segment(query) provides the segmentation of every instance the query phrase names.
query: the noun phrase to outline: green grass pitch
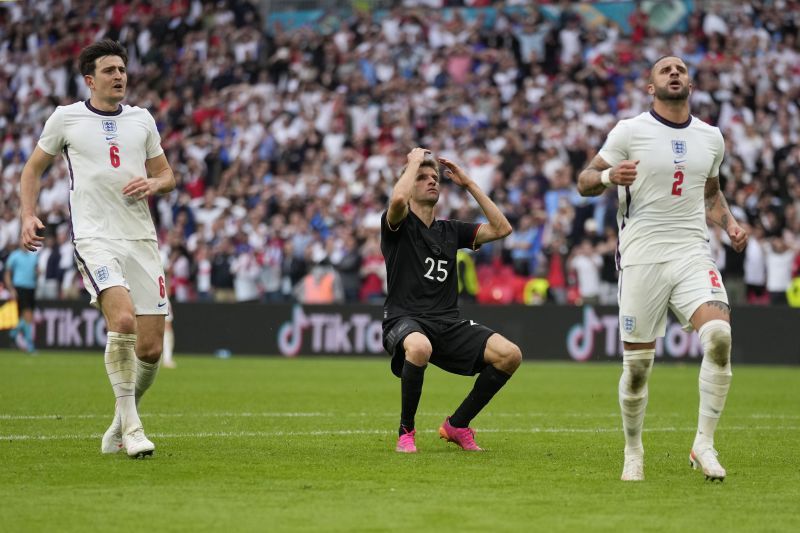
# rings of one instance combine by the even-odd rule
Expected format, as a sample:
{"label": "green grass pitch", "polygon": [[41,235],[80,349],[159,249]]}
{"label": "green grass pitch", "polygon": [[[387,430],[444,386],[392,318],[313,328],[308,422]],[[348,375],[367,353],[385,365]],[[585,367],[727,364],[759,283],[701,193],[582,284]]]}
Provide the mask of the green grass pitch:
{"label": "green grass pitch", "polygon": [[610,364],[526,363],[473,424],[485,453],[466,453],[439,439],[435,429],[471,388],[473,381],[429,367],[417,422],[419,454],[406,456],[394,452],[399,411],[399,382],[389,372],[388,360],[235,357],[231,359],[179,356],[177,370],[163,370],[139,408],[148,434],[157,446],[154,458],[140,460],[100,455],[100,436],[112,418],[113,399],[100,354],[43,354],[33,357],[6,350],[0,356],[0,531],[389,531],[800,531],[800,367],[734,367],[733,385],[715,443],[729,475],[724,483],[710,483],[688,466],[688,451],[696,428],[698,364],[672,365],[657,362],[650,383],[650,402],[645,423],[646,481],[632,484],[619,481],[623,443],[616,391],[620,367]]}

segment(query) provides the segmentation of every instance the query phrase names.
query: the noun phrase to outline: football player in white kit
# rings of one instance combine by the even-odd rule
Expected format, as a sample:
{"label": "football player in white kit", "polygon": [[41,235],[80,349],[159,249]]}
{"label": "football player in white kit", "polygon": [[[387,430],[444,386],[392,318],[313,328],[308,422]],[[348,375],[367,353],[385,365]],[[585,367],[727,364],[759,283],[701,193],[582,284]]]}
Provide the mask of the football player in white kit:
{"label": "football player in white kit", "polygon": [[36,233],[44,227],[36,212],[40,177],[56,155],[63,154],[70,173],[70,209],[76,261],[93,304],[99,306],[105,316],[108,332],[105,354],[105,365],[116,399],[114,420],[102,439],[102,453],[115,453],[124,449],[130,457],[152,456],[155,446],[145,435],[137,410],[138,401],[155,379],[162,348],[165,316],[168,310],[164,274],[158,252],[156,232],[148,207],[148,196],[170,192],[175,186],[174,175],[160,145],[160,137],[154,120],[147,110],[122,104],[127,84],[127,53],[120,43],[104,40],[84,48],[79,57],[80,69],[91,95],[88,100],[57,107],[46,123],[37,145],[23,170],[21,178],[21,241],[30,251],[42,245],[42,238]]}
{"label": "football player in white kit", "polygon": [[619,384],[619,396],[626,444],[622,480],[644,480],[644,454],[641,434],[648,394],[647,381],[653,365],[656,339],[665,335],[667,308],[671,308],[683,325],[697,330],[703,347],[703,357],[699,378],[699,416],[697,433],[690,452],[690,462],[695,469],[700,468],[708,479],[724,480],[726,471],[719,463],[714,445],[714,432],[724,407],[732,375],[730,363],[731,338],[730,309],[720,274],[712,259],[708,242],[707,218],[726,231],[735,250],[741,252],[747,244],[747,234],[736,222],[720,189],[718,172],[724,153],[724,140],[719,130],[690,115],[688,100],[692,87],[686,64],[678,57],[666,56],[658,60],[652,68],[647,90],[654,97],[652,110],[630,119],[621,121],[613,128],[599,153],[579,176],[578,189],[583,196],[599,196],[607,188],[616,187],[619,199],[618,224],[619,311],[620,329],[623,342],[623,371]]}

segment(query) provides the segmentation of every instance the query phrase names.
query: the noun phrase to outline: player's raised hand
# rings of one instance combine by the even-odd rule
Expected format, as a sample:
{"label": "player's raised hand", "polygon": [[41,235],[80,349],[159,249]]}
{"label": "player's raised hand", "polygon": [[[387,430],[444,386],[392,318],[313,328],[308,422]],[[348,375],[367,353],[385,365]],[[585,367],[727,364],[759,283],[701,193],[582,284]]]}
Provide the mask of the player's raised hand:
{"label": "player's raised hand", "polygon": [[420,164],[425,158],[426,154],[428,154],[431,152],[428,150],[420,147],[416,147],[410,151],[407,156],[409,164],[414,163]]}
{"label": "player's raised hand", "polygon": [[726,230],[731,241],[731,245],[736,252],[742,252],[746,247],[748,239],[748,233],[740,226],[736,222],[732,222]]}
{"label": "player's raised hand", "polygon": [[640,161],[624,160],[612,168],[609,175],[610,182],[620,186],[628,186],[634,183],[637,176],[637,166]]}
{"label": "player's raised hand", "polygon": [[36,251],[43,243],[44,237],[38,234],[38,232],[44,230],[45,227],[39,218],[33,215],[22,216],[20,234],[21,242],[24,248],[29,251]]}
{"label": "player's raised hand", "polygon": [[143,199],[152,194],[156,194],[154,193],[152,180],[139,176],[131,179],[125,186],[121,192],[127,197],[137,201]]}
{"label": "player's raised hand", "polygon": [[461,187],[465,187],[471,183],[470,179],[462,169],[454,162],[442,157],[438,158],[439,163],[446,167],[445,173],[453,182]]}

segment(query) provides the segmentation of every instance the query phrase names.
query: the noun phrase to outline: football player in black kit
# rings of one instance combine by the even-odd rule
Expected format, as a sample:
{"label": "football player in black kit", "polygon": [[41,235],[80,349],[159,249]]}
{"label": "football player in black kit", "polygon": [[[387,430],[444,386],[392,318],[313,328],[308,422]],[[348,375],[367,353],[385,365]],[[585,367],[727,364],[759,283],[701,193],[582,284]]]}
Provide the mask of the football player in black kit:
{"label": "football player in black kit", "polygon": [[[481,451],[474,440],[474,431],[468,427],[470,422],[503,386],[519,366],[522,358],[520,348],[485,326],[460,317],[457,302],[456,252],[460,248],[478,249],[481,244],[506,237],[512,230],[510,223],[484,192],[454,163],[444,158],[433,159],[427,149],[415,148],[408,155],[408,162],[393,190],[389,205],[381,220],[381,247],[388,273],[388,293],[384,308],[384,346],[392,356],[391,371],[401,379],[402,404],[397,452],[415,453],[415,416],[421,395],[425,369],[429,362],[449,372],[462,375],[479,374],[471,391],[452,416],[447,417],[439,429],[440,437],[470,451]],[[439,198],[440,186],[439,163],[449,178],[472,195],[488,220],[487,224],[435,219],[434,208]]]}

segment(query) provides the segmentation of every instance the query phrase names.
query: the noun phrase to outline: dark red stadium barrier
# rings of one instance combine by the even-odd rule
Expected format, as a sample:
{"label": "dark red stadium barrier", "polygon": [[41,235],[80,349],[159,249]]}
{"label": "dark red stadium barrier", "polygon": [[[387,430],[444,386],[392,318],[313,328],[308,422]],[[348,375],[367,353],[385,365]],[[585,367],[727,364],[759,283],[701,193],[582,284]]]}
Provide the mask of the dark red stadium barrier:
{"label": "dark red stadium barrier", "polygon": [[[281,355],[289,357],[319,355],[361,355],[386,358],[381,341],[381,307],[368,305],[322,306],[240,304],[198,304],[175,304],[176,352],[181,353],[215,353],[241,355]],[[612,307],[512,306],[470,306],[462,309],[463,316],[489,326],[521,346],[526,360],[610,361],[620,359],[621,348],[618,338],[617,309]],[[733,310],[733,363],[800,364],[800,346],[797,327],[800,322],[800,309],[772,307],[740,307]],[[36,343],[38,349],[75,350],[102,350],[105,343],[105,324],[100,312],[81,302],[41,302],[36,313]],[[685,333],[676,322],[669,320],[666,337],[657,343],[657,358],[667,361],[682,361],[701,358],[701,348],[696,333]],[[0,347],[8,346],[8,337],[0,334]]]}

